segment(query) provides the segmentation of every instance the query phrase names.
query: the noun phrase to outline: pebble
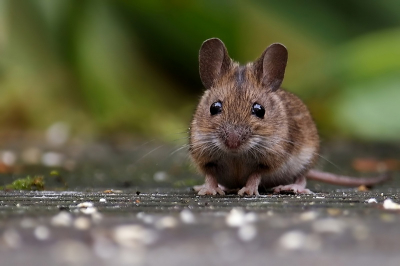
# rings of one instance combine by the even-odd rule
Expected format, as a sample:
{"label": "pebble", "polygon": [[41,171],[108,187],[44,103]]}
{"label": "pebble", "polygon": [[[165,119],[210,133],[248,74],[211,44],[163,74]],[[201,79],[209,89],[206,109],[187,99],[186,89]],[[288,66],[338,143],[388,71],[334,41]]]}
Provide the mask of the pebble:
{"label": "pebble", "polygon": [[35,237],[39,240],[47,240],[50,236],[50,230],[45,226],[39,226],[35,228],[34,233]]}
{"label": "pebble", "polygon": [[105,203],[108,201],[104,198],[100,198],[99,201],[101,203]]}
{"label": "pebble", "polygon": [[76,206],[79,208],[86,208],[95,206],[93,204],[93,202],[82,202],[84,203],[80,203]]}
{"label": "pebble", "polygon": [[80,203],[76,206],[78,207],[80,212],[85,214],[88,215],[92,215],[96,213],[97,213],[97,209],[92,202],[82,202],[84,203]]}
{"label": "pebble", "polygon": [[378,202],[375,198],[371,198],[366,201],[368,203],[378,203]]}
{"label": "pebble", "polygon": [[196,219],[193,213],[188,209],[185,209],[180,212],[180,218],[183,223],[187,224],[191,224],[195,223]]}
{"label": "pebble", "polygon": [[226,217],[226,224],[231,227],[239,227],[245,224],[245,214],[243,210],[241,209],[235,208],[234,207]]}
{"label": "pebble", "polygon": [[393,200],[391,199],[386,199],[383,204],[384,209],[387,209],[396,210],[400,209],[400,204],[393,202]]}
{"label": "pebble", "polygon": [[63,211],[61,211],[56,215],[51,218],[51,223],[53,226],[60,227],[67,227],[71,226],[72,222],[72,216],[69,212]]}

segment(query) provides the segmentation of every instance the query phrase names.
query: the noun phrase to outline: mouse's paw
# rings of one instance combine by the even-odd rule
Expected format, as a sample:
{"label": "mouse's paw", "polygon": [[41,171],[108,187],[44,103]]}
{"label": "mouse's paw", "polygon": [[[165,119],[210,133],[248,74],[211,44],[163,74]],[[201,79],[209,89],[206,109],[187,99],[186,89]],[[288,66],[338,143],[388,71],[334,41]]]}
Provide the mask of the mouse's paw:
{"label": "mouse's paw", "polygon": [[274,193],[289,192],[293,192],[297,194],[313,194],[313,192],[302,185],[300,184],[290,184],[288,185],[281,185],[273,188]]}
{"label": "mouse's paw", "polygon": [[199,194],[197,195],[214,195],[218,194],[221,195],[225,195],[225,193],[226,189],[222,186],[220,185],[219,184],[217,188],[213,188],[208,186],[205,184],[201,185],[197,185],[193,187],[193,190]]}
{"label": "mouse's paw", "polygon": [[208,187],[204,187],[202,188],[198,191],[198,195],[217,195],[217,194],[221,195],[225,195],[225,193],[222,189],[218,187],[214,188]]}
{"label": "mouse's paw", "polygon": [[238,191],[238,195],[242,196],[246,195],[253,196],[253,195],[258,196],[259,194],[258,190],[258,186],[254,187],[256,186],[248,186],[244,187]]}

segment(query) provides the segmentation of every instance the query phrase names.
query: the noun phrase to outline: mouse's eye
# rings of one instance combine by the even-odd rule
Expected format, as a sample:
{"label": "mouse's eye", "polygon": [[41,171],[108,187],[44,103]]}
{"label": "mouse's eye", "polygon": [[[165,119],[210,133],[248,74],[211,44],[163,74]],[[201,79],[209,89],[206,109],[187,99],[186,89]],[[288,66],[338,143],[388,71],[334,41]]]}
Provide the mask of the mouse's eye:
{"label": "mouse's eye", "polygon": [[210,111],[211,115],[215,115],[221,113],[222,111],[222,102],[220,101],[216,101],[218,102],[214,102],[210,107]]}
{"label": "mouse's eye", "polygon": [[252,107],[252,114],[253,114],[260,118],[264,118],[265,112],[265,110],[263,106],[257,103],[254,103]]}

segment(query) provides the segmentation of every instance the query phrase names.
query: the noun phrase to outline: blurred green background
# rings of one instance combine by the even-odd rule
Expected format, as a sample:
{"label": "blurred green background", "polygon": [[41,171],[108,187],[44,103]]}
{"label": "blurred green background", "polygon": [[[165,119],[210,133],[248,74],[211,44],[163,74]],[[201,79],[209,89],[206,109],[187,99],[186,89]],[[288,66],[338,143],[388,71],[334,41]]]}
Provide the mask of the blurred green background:
{"label": "blurred green background", "polygon": [[295,1],[172,0],[168,1],[115,0],[111,1],[93,0],[0,0],[0,132],[40,132],[59,121],[70,127],[74,134],[100,138],[120,134],[143,138],[147,137],[171,140],[178,138],[175,133],[187,130],[194,109],[203,90],[198,73],[198,50],[204,39],[217,36],[224,41],[232,58],[243,63],[256,59],[270,43],[279,42],[285,44],[289,51],[289,62],[283,86],[301,97],[309,106],[324,139],[347,138],[377,141],[394,141],[400,138],[400,5],[398,1],[321,0]]}

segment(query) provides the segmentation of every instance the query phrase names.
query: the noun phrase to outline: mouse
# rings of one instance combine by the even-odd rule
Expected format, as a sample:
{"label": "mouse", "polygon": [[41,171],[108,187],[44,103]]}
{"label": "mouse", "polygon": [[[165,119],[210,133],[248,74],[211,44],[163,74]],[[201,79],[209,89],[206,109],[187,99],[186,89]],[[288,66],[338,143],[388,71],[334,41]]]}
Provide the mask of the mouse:
{"label": "mouse", "polygon": [[271,190],[275,193],[312,193],[306,186],[307,178],[344,186],[375,185],[388,179],[387,175],[370,178],[355,178],[318,171],[313,169],[317,161],[320,141],[316,125],[308,109],[301,99],[292,93],[281,88],[288,59],[288,52],[284,44],[274,43],[267,47],[258,59],[245,65],[241,65],[230,58],[224,43],[219,38],[211,38],[202,43],[199,53],[199,72],[202,83],[206,89],[199,102],[193,116],[189,130],[189,152],[193,162],[205,177],[205,184],[193,188],[200,195],[223,195],[227,192],[234,191],[239,195],[259,196],[259,190]]}

